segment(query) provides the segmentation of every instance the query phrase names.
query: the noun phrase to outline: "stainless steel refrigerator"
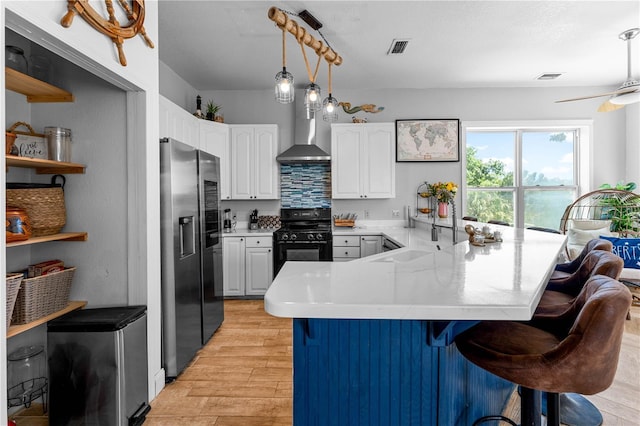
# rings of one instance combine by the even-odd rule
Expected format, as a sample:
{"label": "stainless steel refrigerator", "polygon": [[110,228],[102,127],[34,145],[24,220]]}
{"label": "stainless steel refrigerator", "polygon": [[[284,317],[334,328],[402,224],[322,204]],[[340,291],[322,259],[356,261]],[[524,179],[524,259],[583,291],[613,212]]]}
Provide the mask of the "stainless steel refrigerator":
{"label": "stainless steel refrigerator", "polygon": [[196,353],[211,337],[223,321],[222,251],[220,198],[219,189],[220,163],[219,158],[196,149],[186,144],[170,138],[162,138],[160,142],[161,235],[162,265],[162,331],[163,363],[168,380],[177,377],[193,358]]}

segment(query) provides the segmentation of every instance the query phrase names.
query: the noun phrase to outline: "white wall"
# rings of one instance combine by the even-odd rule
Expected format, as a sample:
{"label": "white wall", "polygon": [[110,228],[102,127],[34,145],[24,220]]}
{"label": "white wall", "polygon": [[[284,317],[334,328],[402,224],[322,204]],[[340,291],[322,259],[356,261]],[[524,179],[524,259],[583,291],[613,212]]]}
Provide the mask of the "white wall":
{"label": "white wall", "polygon": [[[570,103],[556,104],[554,100],[579,96],[585,93],[596,93],[610,89],[601,87],[577,87],[546,89],[515,88],[395,90],[373,90],[363,91],[337,90],[335,94],[339,101],[351,102],[352,106],[370,103],[385,109],[376,114],[359,112],[354,115],[372,122],[393,122],[397,119],[457,118],[463,121],[499,121],[566,120],[571,119],[594,120],[591,158],[598,159],[591,166],[592,181],[587,183],[587,190],[606,182],[615,182],[626,178],[625,167],[626,150],[629,128],[638,126],[638,114],[626,114],[624,110],[607,113],[596,113],[602,99]],[[334,200],[333,209],[337,212],[357,212],[360,218],[364,218],[364,211],[368,210],[370,219],[392,219],[391,210],[402,209],[409,204],[415,206],[415,190],[422,181],[449,180],[461,182],[463,178],[462,163],[454,163],[397,163],[396,176],[396,198],[391,200]],[[213,98],[215,102],[222,104],[226,123],[278,123],[280,130],[280,153],[293,144],[294,109],[292,105],[280,105],[274,101],[272,90],[259,91],[202,91],[201,96],[205,99]],[[330,125],[318,119],[317,144],[325,150],[330,152]],[[346,114],[341,109],[338,122],[350,122],[353,115]],[[239,205],[239,211],[249,210],[250,206]]]}
{"label": "white wall", "polygon": [[634,182],[640,186],[640,103],[626,106],[626,144],[627,148],[626,157],[626,173],[623,179],[627,182]]}

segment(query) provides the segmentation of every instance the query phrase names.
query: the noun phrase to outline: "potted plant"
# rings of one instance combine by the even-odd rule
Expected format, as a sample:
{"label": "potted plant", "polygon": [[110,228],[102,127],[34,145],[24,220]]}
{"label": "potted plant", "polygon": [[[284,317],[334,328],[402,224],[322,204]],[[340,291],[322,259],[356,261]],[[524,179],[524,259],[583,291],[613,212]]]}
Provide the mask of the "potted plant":
{"label": "potted plant", "polygon": [[611,220],[611,231],[619,233],[624,236],[629,233],[634,233],[638,231],[640,216],[640,196],[630,191],[636,188],[635,182],[624,183],[621,181],[614,186],[606,183],[600,186],[600,190],[604,190],[602,195],[599,196],[599,204],[603,206],[602,211],[604,217]]}
{"label": "potted plant", "polygon": [[216,104],[211,100],[207,103],[206,111],[207,111],[206,115],[206,119],[212,121],[214,121],[217,114],[222,108],[220,105]]}

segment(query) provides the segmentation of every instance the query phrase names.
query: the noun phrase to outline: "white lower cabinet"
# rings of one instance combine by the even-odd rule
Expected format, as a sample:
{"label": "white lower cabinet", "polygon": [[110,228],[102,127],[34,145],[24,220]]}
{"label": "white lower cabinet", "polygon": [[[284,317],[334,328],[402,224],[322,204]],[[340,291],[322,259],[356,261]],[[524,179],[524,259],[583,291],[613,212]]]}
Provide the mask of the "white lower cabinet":
{"label": "white lower cabinet", "polygon": [[360,257],[364,257],[374,255],[382,252],[382,236],[377,236],[367,235],[360,237]]}
{"label": "white lower cabinet", "polygon": [[245,237],[224,237],[223,242],[223,292],[224,296],[240,296],[244,295],[245,274]]}
{"label": "white lower cabinet", "polygon": [[377,235],[360,235],[338,236],[333,235],[333,261],[348,261],[359,258],[368,256],[382,252],[382,237]]}
{"label": "white lower cabinet", "polygon": [[225,237],[223,244],[223,278],[224,296],[259,296],[265,294],[273,279],[273,253],[271,237]]}

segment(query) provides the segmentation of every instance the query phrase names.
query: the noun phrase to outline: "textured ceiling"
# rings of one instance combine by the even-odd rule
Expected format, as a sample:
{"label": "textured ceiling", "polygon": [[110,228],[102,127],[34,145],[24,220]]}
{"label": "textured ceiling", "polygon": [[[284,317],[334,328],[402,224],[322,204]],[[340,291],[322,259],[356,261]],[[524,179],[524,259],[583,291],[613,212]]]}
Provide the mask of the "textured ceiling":
{"label": "textured ceiling", "polygon": [[[333,49],[343,57],[343,65],[333,67],[333,89],[516,87],[599,86],[618,87],[627,77],[627,45],[617,37],[622,31],[640,26],[640,1],[285,1],[174,1],[160,0],[159,5],[159,58],[197,90],[267,89],[273,87],[274,77],[282,66],[281,31],[266,15],[271,5],[297,14],[306,9],[324,24],[321,31]],[[287,39],[287,69],[295,75],[297,88],[304,86],[308,80],[300,47],[289,33]],[[633,40],[632,68],[634,77],[640,80],[640,36]],[[393,40],[399,38],[411,39],[404,55],[386,55]],[[547,72],[563,72],[562,76],[552,81],[538,81],[535,77]],[[327,86],[327,65],[323,60],[317,80],[322,87]],[[321,38],[298,17],[292,16],[316,37]],[[310,62],[315,66],[315,54],[307,49]]]}

